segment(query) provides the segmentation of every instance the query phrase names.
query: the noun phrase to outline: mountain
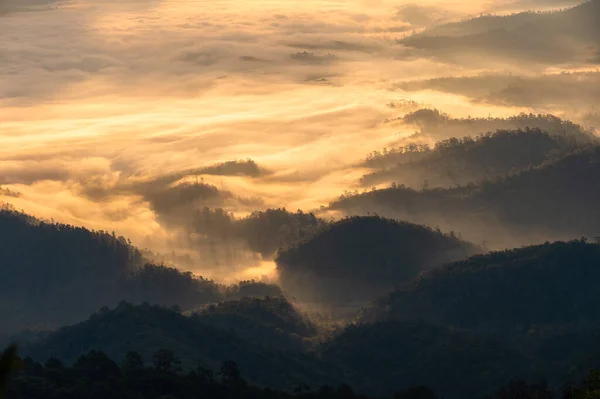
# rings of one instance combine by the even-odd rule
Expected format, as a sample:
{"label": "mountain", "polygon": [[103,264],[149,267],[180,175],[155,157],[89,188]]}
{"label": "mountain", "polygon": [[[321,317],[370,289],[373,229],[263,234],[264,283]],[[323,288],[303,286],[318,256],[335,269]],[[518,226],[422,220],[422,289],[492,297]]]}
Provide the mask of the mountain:
{"label": "mountain", "polygon": [[238,300],[228,301],[206,306],[201,310],[193,313],[197,321],[238,335],[251,342],[263,345],[272,348],[289,351],[300,351],[310,348],[312,340],[318,333],[316,326],[307,318],[300,314],[296,308],[283,297],[268,297],[264,298],[243,298]]}
{"label": "mountain", "polygon": [[364,310],[361,321],[392,320],[417,320],[454,327],[500,331],[517,328],[526,329],[536,325],[564,325],[570,323],[600,323],[600,294],[595,287],[595,282],[600,276],[600,244],[592,244],[577,240],[569,242],[557,242],[475,256],[463,261],[454,262],[426,272],[418,278],[375,302],[373,306]]}
{"label": "mountain", "polygon": [[[127,364],[135,350],[147,364],[158,353],[172,353],[181,360],[180,366],[184,374],[195,368],[207,376],[225,362],[234,361],[243,377],[256,384],[285,389],[302,386],[338,385],[345,381],[351,385],[345,389],[381,397],[418,386],[426,386],[450,399],[490,396],[516,378],[532,381],[548,381],[552,389],[561,389],[567,382],[578,382],[600,363],[600,298],[595,285],[599,275],[600,245],[577,240],[530,247],[476,256],[426,271],[366,308],[355,324],[348,325],[338,334],[321,340],[315,351],[307,343],[318,335],[316,327],[283,298],[245,299],[217,304],[184,315],[178,310],[145,304],[136,306],[123,302],[113,310],[103,309],[81,323],[60,329],[24,347],[21,354],[50,365],[75,362],[73,376],[81,372],[81,356],[100,350],[119,363]],[[40,367],[30,367],[37,372],[40,379]]]}
{"label": "mountain", "polygon": [[467,20],[440,25],[427,30],[419,36],[436,36],[459,37],[467,35],[472,35],[498,29],[505,29],[516,32],[524,31],[546,33],[550,32],[555,33],[559,32],[577,37],[591,39],[596,38],[598,31],[594,29],[595,17],[600,10],[600,2],[596,0],[582,1],[580,5],[557,11],[543,12],[527,11],[519,13],[506,15],[485,15]]}
{"label": "mountain", "polygon": [[[553,392],[558,392],[581,381],[600,364],[600,325],[579,326],[567,325],[537,326],[524,331],[476,331],[416,321],[389,320],[375,323],[350,325],[339,335],[323,344],[319,349],[323,359],[341,367],[345,376],[358,391],[387,395],[396,390],[407,390],[415,386],[425,386],[449,399],[472,398],[554,398]],[[547,393],[543,396],[528,394],[511,396],[498,394],[506,385],[523,384],[525,380],[542,384]],[[574,396],[557,396],[567,398]]]}
{"label": "mountain", "polygon": [[187,309],[222,299],[221,288],[215,283],[172,268],[148,264],[146,260],[136,248],[129,244],[125,238],[104,232],[94,232],[81,227],[45,222],[7,208],[0,211],[0,252],[4,259],[0,266],[0,316],[3,320],[0,335],[14,333],[26,328],[51,329],[64,324],[77,321],[103,306],[113,306],[124,300],[140,303],[144,301],[171,306],[178,305]]}
{"label": "mountain", "polygon": [[[216,371],[224,361],[235,361],[244,377],[253,382],[275,388],[292,388],[301,383],[317,386],[327,383],[339,383],[340,376],[335,367],[320,361],[310,354],[282,352],[260,344],[249,342],[242,337],[248,330],[243,324],[241,335],[233,326],[240,321],[224,321],[215,324],[231,323],[233,332],[219,328],[211,323],[212,316],[202,315],[185,316],[175,310],[145,304],[136,306],[123,302],[113,310],[104,310],[91,316],[87,321],[71,326],[62,328],[40,341],[23,348],[23,355],[43,361],[53,357],[69,364],[91,350],[100,350],[120,363],[128,352],[134,351],[147,361],[160,349],[167,349],[180,358],[182,368],[187,370],[200,366]],[[258,316],[254,313],[254,320],[264,319],[264,315]],[[226,315],[224,310],[214,310],[217,314]]]}
{"label": "mountain", "polygon": [[193,174],[202,175],[202,174],[211,175],[234,176],[242,176],[257,177],[266,173],[267,173],[256,164],[256,162],[250,159],[240,160],[228,161],[209,166],[196,170],[192,171]]}
{"label": "mountain", "polygon": [[[57,359],[50,359],[43,364],[29,359],[19,362],[23,368],[7,382],[7,397],[15,399],[48,398],[74,399],[81,398],[100,398],[191,399],[202,397],[217,399],[243,398],[268,399],[294,399],[307,396],[313,399],[366,399],[366,396],[356,394],[349,385],[339,385],[335,388],[325,385],[313,389],[304,382],[295,387],[293,392],[258,386],[248,381],[235,362],[229,361],[223,362],[218,372],[202,367],[183,372],[178,366],[178,358],[170,350],[160,350],[154,353],[151,364],[144,363],[137,352],[129,352],[121,365],[101,351],[93,350],[82,355],[71,365],[65,365]],[[0,389],[4,391],[4,378],[8,369],[4,366],[0,371]],[[7,351],[1,359],[3,367],[12,357],[13,351]],[[395,398],[415,398],[412,392],[399,393]],[[431,392],[423,387],[416,387],[417,392]],[[422,399],[435,398],[434,395]]]}
{"label": "mountain", "polygon": [[[426,385],[448,398],[485,397],[516,378],[532,381],[547,381],[553,389],[559,389],[582,378],[600,364],[600,297],[595,283],[600,277],[600,245],[577,240],[569,242],[559,242],[475,256],[463,261],[454,262],[428,271],[365,308],[355,324],[349,326],[338,336],[323,344],[320,350],[324,359],[340,365],[348,377],[361,389],[382,394],[394,384],[397,389],[412,385]],[[470,380],[471,386],[454,382]]]}
{"label": "mountain", "polygon": [[371,216],[347,218],[332,224],[307,241],[279,251],[276,260],[282,286],[293,295],[304,300],[340,304],[372,299],[383,292],[392,288],[396,283],[413,278],[422,271],[444,262],[464,258],[478,251],[477,247],[454,236],[419,225]]}
{"label": "mountain", "polygon": [[594,62],[594,51],[600,43],[600,32],[597,28],[597,16],[600,12],[600,0],[591,0],[570,9],[552,12],[525,12],[506,16],[494,15],[487,15],[463,21],[441,25],[403,39],[402,44],[421,53],[458,62],[470,62],[487,58],[507,60],[552,63]]}
{"label": "mountain", "polygon": [[[553,137],[574,141],[579,144],[588,144],[597,142],[597,138],[592,130],[554,115],[530,114],[523,113],[504,118],[498,117],[477,118],[473,117],[457,118],[433,108],[422,108],[389,122],[398,122],[413,127],[417,130],[416,138],[431,138],[438,140],[467,136],[479,135],[486,132],[505,131],[539,130]],[[481,76],[478,81],[469,84],[461,78],[441,78],[424,81],[414,81],[402,84],[401,88],[409,91],[427,88],[443,91],[448,90],[454,79],[459,80],[460,89],[470,91],[466,94],[476,98],[485,94],[487,89],[494,91],[503,89],[505,86],[503,81],[495,82],[492,77]]]}
{"label": "mountain", "polygon": [[527,130],[499,130],[494,133],[482,134],[474,138],[468,136],[461,139],[453,138],[437,142],[433,148],[426,146],[410,146],[389,150],[378,157],[372,155],[367,162],[371,165],[387,165],[396,160],[396,165],[379,168],[360,179],[363,186],[394,182],[418,188],[425,184],[429,187],[444,187],[460,185],[500,176],[516,171],[539,165],[550,158],[553,154],[568,152],[578,146],[577,140],[549,135],[537,128]]}
{"label": "mountain", "polygon": [[264,258],[272,257],[278,249],[306,239],[328,223],[312,214],[301,211],[291,212],[283,208],[254,211],[242,218],[237,218],[231,213],[221,208],[199,207],[201,208],[190,209],[182,214],[188,229],[204,239],[194,244],[206,245],[208,240],[210,251],[214,251],[217,244],[227,248],[241,242],[244,249],[260,255]]}
{"label": "mountain", "polygon": [[484,239],[492,248],[505,248],[542,242],[569,239],[576,237],[595,237],[600,235],[600,215],[597,205],[600,200],[600,183],[597,177],[600,173],[600,146],[585,146],[544,162],[540,165],[512,174],[459,187],[416,190],[394,184],[389,188],[358,194],[344,195],[330,204],[330,209],[348,214],[364,214],[375,211],[380,215],[433,226],[438,225],[445,229],[457,229],[468,239],[479,242]]}
{"label": "mountain", "polygon": [[[358,390],[364,392],[372,392],[377,395],[387,395],[395,389],[402,390],[421,385],[443,394],[445,398],[451,399],[481,397],[488,395],[517,376],[528,377],[526,357],[507,344],[506,340],[478,336],[440,326],[434,326],[419,322],[407,323],[393,321],[388,322],[360,325],[350,325],[341,334],[330,341],[323,344],[321,351],[323,358],[342,367],[348,380],[353,382]],[[469,384],[457,384],[457,381],[469,381]]]}
{"label": "mountain", "polygon": [[272,256],[280,248],[288,246],[307,239],[312,236],[327,224],[327,222],[317,217],[312,213],[306,213],[300,210],[293,212],[288,211],[284,208],[278,209],[268,209],[265,211],[256,211],[244,218],[238,220],[236,228],[238,236],[243,237],[253,251],[260,253],[263,257]]}

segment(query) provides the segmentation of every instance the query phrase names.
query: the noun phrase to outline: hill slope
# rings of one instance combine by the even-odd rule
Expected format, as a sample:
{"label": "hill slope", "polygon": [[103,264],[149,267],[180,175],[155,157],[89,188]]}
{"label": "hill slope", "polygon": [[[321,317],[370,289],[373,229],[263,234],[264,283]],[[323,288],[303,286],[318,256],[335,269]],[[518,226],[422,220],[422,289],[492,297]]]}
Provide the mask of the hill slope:
{"label": "hill slope", "polygon": [[268,297],[264,298],[243,298],[239,300],[222,302],[217,304],[207,306],[203,309],[194,313],[196,320],[206,324],[238,335],[249,341],[272,348],[289,351],[295,351],[307,349],[311,346],[311,338],[317,334],[317,329],[313,323],[298,312],[296,308],[283,297]]}
{"label": "hill slope", "polygon": [[53,356],[66,362],[75,361],[79,356],[93,350],[101,350],[117,361],[121,362],[129,351],[136,351],[145,359],[150,359],[157,350],[164,348],[168,349],[181,359],[182,367],[186,369],[202,366],[217,371],[222,362],[231,360],[237,363],[243,375],[251,381],[273,387],[290,389],[302,382],[317,385],[339,381],[336,369],[307,354],[295,354],[280,352],[259,344],[251,343],[234,333],[220,329],[207,322],[204,316],[185,316],[176,311],[146,304],[138,306],[122,303],[117,308],[92,315],[88,320],[76,325],[62,328],[39,342],[24,348],[24,354],[43,361]]}
{"label": "hill slope", "polygon": [[590,48],[596,48],[600,42],[600,32],[597,28],[597,17],[600,13],[600,1],[592,0],[572,8],[555,12],[543,13],[527,12],[505,16],[483,16],[465,21],[442,25],[404,39],[401,43],[412,48],[420,50],[426,54],[449,59],[460,62],[488,57],[547,63],[593,62],[595,54]]}
{"label": "hill slope", "polygon": [[567,243],[560,242],[475,256],[467,260],[448,264],[425,273],[415,280],[379,300],[369,309],[365,310],[361,321],[386,319],[419,320],[456,327],[486,329],[527,328],[533,325],[562,325],[567,323],[600,322],[600,294],[594,284],[600,277],[600,245],[575,241]]}
{"label": "hill slope", "polygon": [[545,162],[539,166],[500,178],[450,189],[427,189],[418,191],[410,188],[394,186],[357,195],[346,195],[330,204],[330,209],[350,214],[365,214],[373,211],[383,216],[397,218],[428,225],[438,225],[445,229],[456,229],[462,232],[466,238],[478,242],[485,239],[492,248],[504,248],[550,241],[570,239],[574,237],[594,237],[600,235],[600,212],[597,205],[600,201],[600,147],[588,146]]}
{"label": "hill slope", "polygon": [[0,334],[13,333],[27,327],[39,326],[51,328],[79,320],[102,306],[114,306],[122,300],[137,302],[147,301],[167,305],[178,305],[188,308],[220,299],[219,287],[215,283],[169,268],[145,264],[145,260],[136,248],[127,243],[126,239],[115,235],[62,224],[47,223],[11,210],[0,210],[0,252],[4,260],[0,263],[0,317],[3,321]]}
{"label": "hill slope", "polygon": [[[366,325],[351,325],[340,335],[322,346],[321,351],[323,358],[342,367],[348,380],[353,382],[359,390],[385,396],[395,389],[401,390],[420,385],[430,387],[435,391],[444,393],[444,398],[484,397],[517,376],[527,377],[526,368],[528,364],[526,358],[502,340],[476,336],[447,328],[420,323],[385,322]],[[470,381],[470,384],[457,384],[456,381]]]}
{"label": "hill slope", "polygon": [[[528,129],[515,131],[501,130],[491,133],[483,134],[473,138],[469,136],[459,139],[455,138],[437,142],[433,148],[419,146],[416,150],[416,154],[412,154],[411,147],[391,151],[381,156],[383,165],[391,163],[394,159],[398,161],[395,165],[381,168],[363,177],[360,182],[366,186],[375,184],[395,182],[417,188],[425,184],[431,187],[445,187],[459,185],[500,176],[533,166],[539,165],[550,158],[552,154],[570,151],[578,145],[575,140],[550,135],[536,128]],[[378,157],[370,157],[368,164],[378,165]],[[408,158],[405,162],[402,158]]]}
{"label": "hill slope", "polygon": [[397,283],[415,277],[419,272],[449,260],[460,259],[477,252],[478,248],[451,235],[446,235],[423,226],[371,216],[373,217],[352,217],[333,224],[306,242],[280,251],[276,260],[282,286],[296,296],[303,299],[329,303],[342,303],[368,300],[391,288]]}

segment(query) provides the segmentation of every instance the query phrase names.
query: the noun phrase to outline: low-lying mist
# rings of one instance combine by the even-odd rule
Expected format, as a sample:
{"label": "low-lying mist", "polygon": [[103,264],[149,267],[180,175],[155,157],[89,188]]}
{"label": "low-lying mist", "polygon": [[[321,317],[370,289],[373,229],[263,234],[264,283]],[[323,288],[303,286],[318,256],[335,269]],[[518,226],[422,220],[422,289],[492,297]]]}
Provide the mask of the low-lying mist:
{"label": "low-lying mist", "polygon": [[[509,119],[521,113],[552,113],[589,127],[598,125],[594,71],[580,72],[594,62],[583,57],[570,59],[560,51],[524,64],[521,58],[488,53],[473,44],[459,61],[443,57],[452,47],[417,49],[415,42],[430,34],[474,34],[466,21],[444,28],[443,23],[464,21],[481,13],[561,8],[569,2],[490,2],[466,5],[448,0],[415,3],[314,0],[306,2],[260,2],[218,1],[199,7],[171,0],[109,2],[49,1],[5,2],[0,6],[0,39],[4,60],[0,68],[0,148],[0,200],[39,217],[125,235],[154,258],[222,281],[250,278],[276,278],[272,259],[279,248],[307,239],[331,215],[321,208],[347,190],[365,190],[361,178],[373,171],[363,160],[371,152],[417,142],[433,145],[442,138],[470,136],[506,128],[548,128],[548,121]],[[526,21],[550,18],[563,21],[567,31],[578,13],[508,16],[518,34]],[[442,123],[407,118],[420,110],[436,108],[448,113]],[[259,212],[282,208],[291,211],[279,214],[283,219],[264,226]],[[560,38],[597,40],[593,32],[567,32]],[[305,225],[303,217],[313,211],[322,216]],[[268,231],[264,242],[252,242],[257,231]],[[564,59],[559,75],[552,68],[556,57]],[[487,45],[486,36],[475,44]],[[432,227],[441,223],[424,219]]]}

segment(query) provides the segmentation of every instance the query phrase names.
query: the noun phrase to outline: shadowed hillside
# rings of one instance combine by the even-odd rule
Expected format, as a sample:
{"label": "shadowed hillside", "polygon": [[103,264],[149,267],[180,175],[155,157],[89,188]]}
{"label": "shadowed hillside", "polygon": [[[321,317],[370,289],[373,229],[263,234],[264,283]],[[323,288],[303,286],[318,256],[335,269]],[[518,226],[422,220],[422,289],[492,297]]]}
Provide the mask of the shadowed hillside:
{"label": "shadowed hillside", "polygon": [[[493,117],[483,118],[455,118],[437,109],[423,108],[405,115],[398,121],[417,128],[417,138],[421,136],[437,139],[444,139],[478,135],[487,132],[537,129],[554,137],[558,137],[581,144],[592,143],[597,140],[592,131],[568,120],[562,119],[553,115],[529,114],[524,113],[506,118]],[[494,84],[487,85],[494,82],[493,78],[480,77],[471,82],[466,78],[458,84],[464,90],[473,90],[466,93],[472,97],[478,97],[488,90],[494,90]],[[440,78],[427,81],[418,81],[402,84],[402,89],[413,90],[428,88],[443,91],[452,85],[452,78]],[[497,82],[498,90],[504,87],[501,82]]]}
{"label": "shadowed hillside", "polygon": [[[122,303],[117,308],[94,314],[88,320],[73,326],[62,328],[39,342],[24,348],[24,354],[42,361],[54,357],[68,363],[75,361],[79,356],[91,350],[101,350],[120,363],[129,351],[136,351],[145,359],[150,360],[156,351],[165,348],[172,352],[181,359],[181,367],[187,370],[200,366],[216,371],[224,361],[235,361],[239,366],[241,372],[248,380],[273,387],[291,389],[302,382],[317,386],[326,383],[337,383],[339,375],[335,368],[319,361],[311,355],[299,354],[286,354],[275,351],[264,345],[252,343],[240,337],[249,332],[243,325],[239,336],[235,328],[221,329],[217,327],[228,323],[224,318],[215,326],[209,321],[210,317],[205,315],[185,316],[176,311],[145,304],[138,306]],[[255,321],[266,322],[264,315],[255,315]],[[229,320],[231,328],[239,321]],[[217,314],[225,315],[225,312],[216,310]]]}
{"label": "shadowed hillside", "polygon": [[488,15],[460,22],[442,25],[404,39],[401,43],[427,55],[461,62],[476,60],[482,61],[487,56],[495,59],[551,63],[584,62],[593,62],[594,53],[589,48],[597,47],[600,42],[600,31],[597,25],[597,17],[600,13],[600,0],[591,0],[573,8],[554,12],[526,12],[505,16]]}
{"label": "shadowed hillside", "polygon": [[[525,358],[505,341],[481,337],[443,327],[419,323],[386,322],[367,325],[351,325],[340,335],[322,346],[321,350],[324,359],[341,365],[349,379],[362,391],[375,392],[379,395],[385,395],[396,387],[400,390],[422,385],[432,388],[437,392],[444,392],[444,398],[452,398],[483,397],[511,380],[516,375],[526,376]],[[457,384],[457,381],[470,381],[470,384]]]}
{"label": "shadowed hillside", "polygon": [[3,256],[3,261],[0,265],[0,279],[2,286],[0,293],[0,316],[3,320],[0,335],[17,332],[25,328],[46,329],[77,321],[103,306],[114,306],[122,300],[140,303],[145,301],[168,306],[177,305],[185,309],[190,309],[222,299],[224,294],[234,297],[244,291],[248,295],[255,293],[280,292],[268,287],[258,288],[255,283],[232,287],[227,290],[212,281],[172,268],[148,264],[140,252],[124,238],[115,235],[62,224],[48,223],[9,209],[5,209],[0,212],[0,252]]}
{"label": "shadowed hillside", "polygon": [[284,350],[299,350],[308,349],[311,344],[310,339],[317,334],[317,329],[313,323],[299,313],[297,309],[283,297],[267,297],[265,298],[244,298],[234,301],[229,301],[207,306],[203,309],[194,313],[197,320],[208,325],[231,332],[244,338],[251,342],[257,343],[272,348]]}
{"label": "shadowed hillside", "polygon": [[461,139],[455,138],[437,142],[433,148],[414,145],[391,150],[378,156],[371,155],[366,163],[375,167],[379,164],[385,165],[396,161],[395,165],[381,168],[363,177],[360,182],[365,186],[394,182],[415,188],[426,187],[444,187],[462,185],[480,180],[493,178],[541,164],[557,153],[568,152],[578,146],[576,140],[547,134],[536,128],[527,130],[506,131],[500,130],[493,133],[482,134],[474,138],[468,136]]}
{"label": "shadowed hillside", "polygon": [[364,214],[376,211],[379,215],[402,219],[417,223],[456,229],[464,234],[465,238],[478,242],[484,240],[494,248],[503,248],[554,240],[570,239],[574,237],[594,237],[600,235],[600,216],[597,204],[600,200],[600,147],[589,146],[581,148],[518,173],[456,188],[416,190],[397,186],[355,195],[345,195],[330,205],[331,209],[341,211],[347,214]]}
{"label": "shadowed hillside", "polygon": [[400,319],[405,320],[422,320],[438,324],[481,329],[524,328],[534,325],[577,323],[586,322],[600,322],[600,293],[595,288],[595,282],[600,276],[600,245],[575,241],[567,243],[560,242],[475,256],[467,260],[448,264],[424,273],[418,278],[379,300],[370,308],[366,308],[360,320]]}
{"label": "shadowed hillside", "polygon": [[255,211],[243,218],[237,218],[232,214],[220,208],[212,209],[207,207],[196,210],[187,216],[190,229],[200,235],[216,242],[224,244],[238,242],[243,242],[247,249],[259,254],[264,257],[270,257],[280,248],[288,246],[307,239],[314,235],[318,230],[328,224],[325,220],[318,218],[312,213],[306,213],[300,210],[296,212],[290,212],[284,208]]}
{"label": "shadowed hillside", "polygon": [[368,300],[391,288],[397,283],[414,277],[422,271],[444,262],[464,258],[478,251],[477,247],[460,239],[453,235],[444,234],[426,227],[377,217],[351,217],[333,224],[306,242],[280,251],[276,259],[282,286],[295,296],[304,300],[331,303],[342,303]]}
{"label": "shadowed hillside", "polygon": [[[323,358],[341,365],[354,380],[371,390],[384,389],[393,381],[403,386],[407,384],[423,384],[445,394],[447,398],[484,397],[516,377],[531,381],[548,381],[553,389],[563,388],[566,382],[578,381],[600,363],[600,297],[595,283],[600,277],[600,245],[577,240],[529,247],[477,256],[430,270],[364,309],[359,319],[360,324],[348,326],[342,334],[322,346]],[[453,383],[460,380],[470,380],[477,388]],[[368,362],[374,356],[379,362]],[[521,396],[529,399],[537,396]]]}

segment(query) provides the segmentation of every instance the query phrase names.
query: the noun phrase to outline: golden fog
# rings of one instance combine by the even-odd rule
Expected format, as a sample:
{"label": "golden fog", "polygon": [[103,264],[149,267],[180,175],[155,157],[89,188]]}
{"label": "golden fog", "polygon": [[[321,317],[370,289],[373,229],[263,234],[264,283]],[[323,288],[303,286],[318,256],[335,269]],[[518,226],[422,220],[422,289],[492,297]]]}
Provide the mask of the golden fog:
{"label": "golden fog", "polygon": [[[509,63],[460,63],[409,55],[398,40],[428,27],[489,12],[503,13],[532,8],[543,9],[565,6],[569,2],[455,1],[423,1],[416,3],[386,0],[252,0],[198,0],[58,1],[43,0],[11,1],[0,2],[0,196],[0,200],[39,217],[118,233],[130,237],[135,244],[159,251],[169,251],[168,239],[173,233],[157,216],[146,199],[134,188],[161,176],[179,174],[182,179],[201,179],[246,200],[226,202],[225,207],[238,214],[271,207],[310,210],[326,204],[345,190],[356,189],[363,170],[356,166],[369,152],[393,145],[414,132],[414,127],[384,122],[421,107],[435,107],[456,117],[477,116],[507,116],[522,112],[550,112],[576,119],[584,113],[555,103],[523,106],[475,101],[467,95],[446,93],[429,89],[402,91],[402,83],[439,77],[461,77],[500,72],[535,77],[563,72],[552,65]],[[186,176],[186,172],[220,162],[250,158],[270,173],[259,177]],[[243,272],[243,278],[263,273],[272,266],[268,262]],[[585,64],[564,67],[582,69]]]}

